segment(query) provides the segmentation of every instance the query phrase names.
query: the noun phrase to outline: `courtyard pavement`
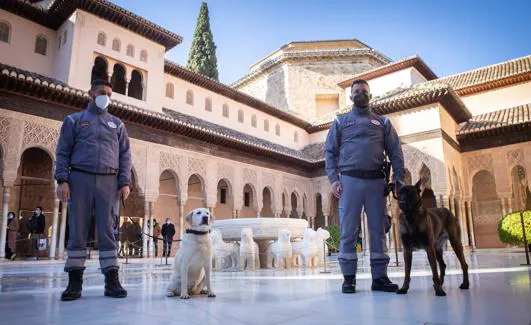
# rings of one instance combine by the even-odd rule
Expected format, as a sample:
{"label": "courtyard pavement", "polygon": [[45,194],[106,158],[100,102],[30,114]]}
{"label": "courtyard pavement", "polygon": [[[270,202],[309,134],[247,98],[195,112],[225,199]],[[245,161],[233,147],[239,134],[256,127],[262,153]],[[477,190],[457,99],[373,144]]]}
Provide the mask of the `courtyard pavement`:
{"label": "courtyard pavement", "polygon": [[[160,259],[143,260],[131,259],[127,265],[121,260],[121,278],[130,295],[124,299],[103,298],[103,276],[99,273],[97,260],[88,260],[82,299],[72,302],[59,302],[60,295],[67,282],[67,275],[62,270],[63,264],[59,261],[0,262],[0,324],[74,324],[78,325],[91,324],[222,324],[226,325],[251,324],[255,325],[266,324],[354,324],[371,325],[396,324],[443,325],[470,324],[531,325],[531,268],[519,265],[525,261],[524,254],[513,250],[481,250],[466,254],[470,269],[471,289],[465,292],[459,289],[462,278],[458,263],[451,252],[444,253],[448,268],[445,284],[446,297],[435,297],[429,267],[424,252],[415,252],[411,286],[408,296],[370,292],[370,277],[368,256],[361,261],[358,277],[358,293],[351,295],[340,294],[342,278],[333,256],[329,262],[331,274],[321,274],[322,268],[311,270],[261,270],[257,272],[216,272],[212,279],[217,298],[195,297],[186,301],[175,298],[165,298],[164,292],[171,273],[171,266],[160,265]],[[392,280],[401,284],[403,277],[403,263],[400,256],[400,266],[388,268]]]}

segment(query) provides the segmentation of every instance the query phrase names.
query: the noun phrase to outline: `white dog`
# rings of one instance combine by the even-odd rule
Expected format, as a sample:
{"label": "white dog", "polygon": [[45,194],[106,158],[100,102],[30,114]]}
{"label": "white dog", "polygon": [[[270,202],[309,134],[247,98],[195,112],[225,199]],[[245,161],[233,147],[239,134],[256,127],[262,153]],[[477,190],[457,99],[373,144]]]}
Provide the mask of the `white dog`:
{"label": "white dog", "polygon": [[292,258],[292,246],[290,241],[291,235],[288,229],[280,229],[278,235],[278,239],[267,247],[267,268],[282,268],[283,266],[287,269],[291,268]]}
{"label": "white dog", "polygon": [[292,243],[293,251],[293,257],[292,255],[294,265],[300,266],[298,259],[300,256],[302,259],[302,264],[306,267],[316,267],[318,263],[318,250],[316,238],[316,233],[312,228],[307,228],[304,233],[302,241],[294,242]]}
{"label": "white dog", "polygon": [[241,231],[240,254],[240,259],[239,263],[240,271],[244,271],[244,269],[250,269],[254,271],[258,268],[260,268],[259,251],[258,245],[253,239],[252,228],[243,228]]}
{"label": "white dog", "polygon": [[[219,271],[230,268],[233,269],[238,269],[239,251],[240,251],[239,246],[235,243],[227,243],[223,241],[222,235],[220,231],[216,229],[213,229],[211,235],[213,250],[213,260],[215,264],[214,270]],[[222,266],[222,261],[226,260],[230,261],[230,265]]]}
{"label": "white dog", "polygon": [[[173,266],[174,270],[166,294],[169,298],[179,294],[181,299],[189,299],[191,295],[203,294],[205,293],[210,297],[215,297],[211,283],[212,255],[212,245],[209,233],[212,220],[212,216],[208,209],[200,208],[191,211],[185,218],[190,227],[184,235],[179,249],[175,257]],[[206,285],[207,291],[203,291]]]}
{"label": "white dog", "polygon": [[[328,245],[326,244],[326,240],[330,238],[330,233],[326,230],[322,228],[318,228],[317,231],[316,237],[318,252],[319,261],[318,266],[323,266],[325,262],[326,255],[328,255]],[[324,245],[324,250],[323,248]]]}

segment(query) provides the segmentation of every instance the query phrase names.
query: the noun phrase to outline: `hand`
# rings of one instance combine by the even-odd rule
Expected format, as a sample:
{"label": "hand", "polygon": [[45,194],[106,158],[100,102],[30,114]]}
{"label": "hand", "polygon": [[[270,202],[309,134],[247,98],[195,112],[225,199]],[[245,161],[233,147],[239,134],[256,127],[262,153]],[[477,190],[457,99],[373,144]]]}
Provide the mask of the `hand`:
{"label": "hand", "polygon": [[338,199],[340,199],[341,195],[342,188],[340,182],[341,181],[335,181],[332,185],[332,191],[334,196]]}
{"label": "hand", "polygon": [[70,193],[69,184],[65,182],[66,183],[59,184],[56,190],[57,198],[63,202],[66,203],[70,198]]}
{"label": "hand", "polygon": [[118,192],[120,198],[123,198],[125,200],[127,199],[130,193],[130,189],[128,185],[125,185],[120,188]]}

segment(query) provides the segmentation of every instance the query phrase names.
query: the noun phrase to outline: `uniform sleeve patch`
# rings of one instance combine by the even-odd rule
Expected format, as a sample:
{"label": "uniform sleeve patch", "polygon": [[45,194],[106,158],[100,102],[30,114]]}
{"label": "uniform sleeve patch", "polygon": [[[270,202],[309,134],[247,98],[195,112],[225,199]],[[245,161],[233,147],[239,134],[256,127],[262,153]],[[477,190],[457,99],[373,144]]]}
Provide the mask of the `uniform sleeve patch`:
{"label": "uniform sleeve patch", "polygon": [[114,122],[110,121],[107,123],[110,128],[115,129],[117,128],[117,126]]}
{"label": "uniform sleeve patch", "polygon": [[373,118],[370,122],[375,125],[380,126],[381,124],[378,120],[374,119]]}

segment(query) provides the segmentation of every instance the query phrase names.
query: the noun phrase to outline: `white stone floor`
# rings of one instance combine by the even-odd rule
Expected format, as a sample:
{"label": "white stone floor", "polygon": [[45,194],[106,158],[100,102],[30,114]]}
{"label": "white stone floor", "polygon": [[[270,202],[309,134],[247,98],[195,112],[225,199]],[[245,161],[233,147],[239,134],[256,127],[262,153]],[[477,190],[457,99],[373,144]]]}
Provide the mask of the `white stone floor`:
{"label": "white stone floor", "polygon": [[[351,295],[340,294],[342,278],[332,257],[330,274],[321,274],[322,269],[280,271],[266,270],[238,273],[215,273],[212,279],[217,298],[195,297],[186,301],[175,298],[166,298],[163,293],[171,272],[170,266],[159,266],[160,260],[129,260],[129,264],[122,264],[121,275],[129,296],[124,299],[103,298],[103,276],[99,274],[97,260],[88,260],[82,299],[72,302],[59,302],[60,295],[67,282],[67,276],[63,271],[61,261],[0,262],[0,324],[69,324],[231,324],[291,324],[364,324],[429,324],[433,325],[476,324],[531,325],[531,268],[519,265],[525,261],[524,254],[513,250],[485,250],[467,254],[470,270],[471,289],[463,292],[458,288],[462,278],[458,264],[452,252],[445,252],[445,259],[449,267],[445,283],[446,297],[436,297],[433,292],[429,267],[424,253],[418,251],[414,256],[413,277],[409,294],[405,296],[387,293],[374,293],[370,291],[370,275],[366,258],[360,267],[358,278],[358,293]],[[400,285],[403,278],[403,267],[389,268],[389,276]]]}

